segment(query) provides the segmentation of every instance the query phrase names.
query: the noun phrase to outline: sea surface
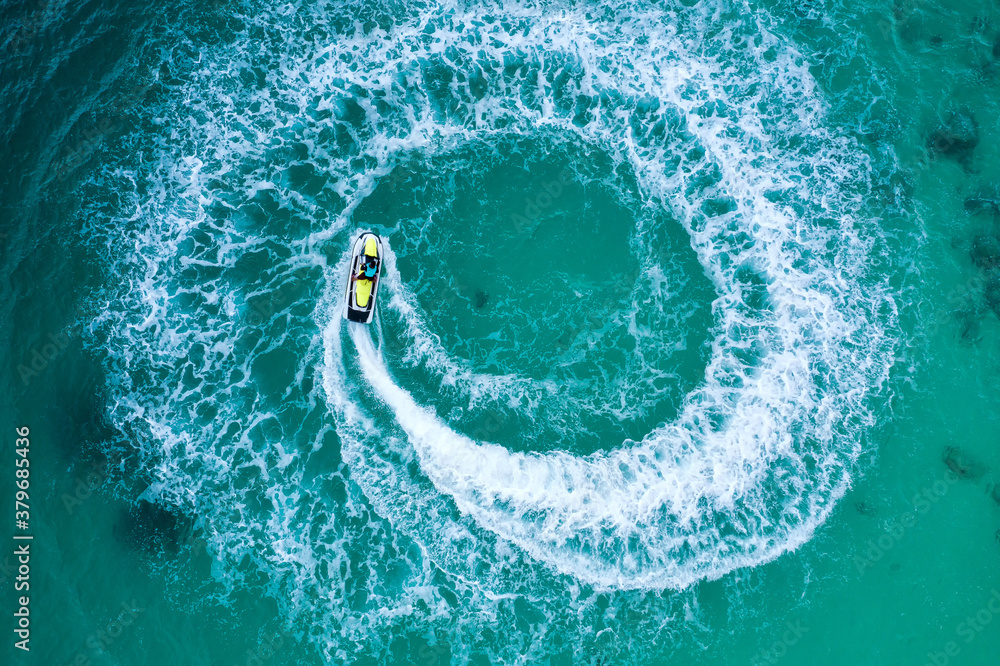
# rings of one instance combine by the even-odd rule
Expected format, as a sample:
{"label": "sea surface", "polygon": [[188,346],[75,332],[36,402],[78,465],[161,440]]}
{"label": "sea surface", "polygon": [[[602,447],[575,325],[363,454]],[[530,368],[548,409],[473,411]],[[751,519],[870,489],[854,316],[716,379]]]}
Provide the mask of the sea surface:
{"label": "sea surface", "polygon": [[[992,666],[1000,663],[1000,8],[989,0],[553,2],[0,1],[0,663],[51,666],[419,665]],[[343,321],[343,293],[351,243],[363,229],[379,233],[387,247],[373,324]],[[30,652],[17,648],[17,565],[15,536],[30,535]],[[17,427],[30,430],[29,524],[15,520]]]}

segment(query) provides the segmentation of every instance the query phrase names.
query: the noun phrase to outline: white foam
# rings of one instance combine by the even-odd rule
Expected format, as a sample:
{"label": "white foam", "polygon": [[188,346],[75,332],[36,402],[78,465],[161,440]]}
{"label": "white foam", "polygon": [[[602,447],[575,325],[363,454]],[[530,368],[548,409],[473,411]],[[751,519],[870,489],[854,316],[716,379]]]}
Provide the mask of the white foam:
{"label": "white foam", "polygon": [[[552,623],[578,628],[574,645],[594,644],[585,626],[603,613],[591,590],[682,588],[766,561],[806,541],[846,488],[870,415],[869,402],[893,363],[892,299],[868,257],[879,237],[860,200],[871,171],[857,145],[824,129],[824,102],[796,50],[720,4],[661,10],[619,5],[613,20],[575,9],[512,4],[466,8],[447,4],[408,8],[414,18],[383,31],[356,24],[347,37],[330,24],[341,16],[329,8],[242,17],[260,33],[207,51],[154,121],[164,131],[151,146],[140,140],[100,184],[126,201],[98,242],[105,242],[122,286],[110,286],[96,344],[112,351],[113,418],[140,442],[144,470],[153,476],[149,497],[196,513],[208,532],[219,583],[232,590],[252,560],[291,619],[301,618],[327,658],[346,660],[358,643],[386,651],[395,627],[445,625],[457,656],[483,622],[502,634],[499,660],[522,661],[511,599],[528,600]],[[643,304],[669,318],[676,290],[650,246],[663,220],[679,220],[715,289],[712,355],[702,383],[687,396],[676,418],[637,441],[607,442],[605,451],[589,456],[515,452],[456,433],[400,382],[367,329],[343,324],[341,313],[344,261],[325,269],[326,287],[319,306],[278,298],[294,270],[323,263],[318,250],[327,242],[344,243],[359,204],[411,154],[433,156],[442,165],[470,144],[489,146],[510,135],[559,137],[602,152],[637,175],[639,208],[633,244],[642,275],[655,286]],[[390,240],[379,318],[393,318],[412,357],[474,405],[487,400],[529,411],[541,403],[568,419],[586,407],[632,416],[626,394],[606,381],[597,396],[566,395],[543,380],[478,372],[436,340],[412,292],[400,278]],[[657,349],[676,343],[674,334],[626,313],[641,375],[658,371]],[[279,351],[295,358],[289,386],[259,387],[253,364]],[[640,644],[691,609],[684,596],[660,598]],[[286,182],[286,166],[308,166],[323,185],[307,194]],[[253,214],[254,201],[272,197],[291,222],[286,226]],[[459,74],[444,91],[431,85],[431,68]],[[458,620],[440,590],[460,591],[464,611]],[[269,257],[264,275],[240,263],[258,251]],[[268,303],[257,323],[247,323],[255,298]],[[764,307],[753,306],[753,289],[764,290]],[[319,365],[323,389],[311,384]]]}
{"label": "white foam", "polygon": [[[665,148],[638,145],[622,116],[611,110],[581,129],[550,112],[556,105],[546,84],[534,91],[544,100],[539,111],[517,102],[511,110],[498,99],[489,108],[495,119],[516,111],[532,127],[556,126],[629,161],[652,200],[665,201],[690,232],[693,246],[720,293],[716,308],[720,327],[704,383],[688,397],[679,418],[635,444],[583,458],[561,453],[519,454],[457,434],[395,383],[365,336],[351,331],[366,379],[389,406],[418,456],[423,472],[464,514],[557,570],[603,588],[676,588],[768,560],[803,543],[823,520],[846,487],[860,434],[852,423],[865,420],[865,396],[887,373],[886,336],[854,300],[879,301],[881,293],[863,294],[855,280],[863,276],[864,226],[853,218],[853,203],[838,192],[841,180],[851,177],[836,151],[850,147],[822,130],[821,104],[805,66],[789,50],[773,65],[762,64],[761,78],[772,76],[797,113],[778,122],[782,131],[808,136],[820,152],[793,156],[769,151],[776,128],[766,127],[754,109],[760,98],[741,99],[727,90],[735,81],[709,58],[700,59],[668,29],[649,29],[651,49],[640,50],[627,43],[593,45],[587,24],[557,17],[532,20],[524,33],[490,32],[504,52],[567,53],[584,69],[579,91],[596,95],[610,89],[631,96],[651,95],[679,113],[705,159],[664,174]],[[425,328],[396,271],[387,272],[387,284],[395,295],[389,305],[405,322],[417,354],[446,366],[451,363],[441,348],[430,350]],[[761,276],[770,305],[765,312],[745,313],[738,269],[747,267]],[[489,386],[489,393],[506,395],[522,381],[515,377],[476,377],[469,385]],[[804,216],[772,203],[768,195],[779,190],[814,207]],[[699,207],[719,195],[733,200],[734,212],[707,217]],[[708,101],[728,108],[729,117],[703,116],[697,112]],[[459,53],[464,47],[461,33],[435,32]],[[801,177],[803,163],[825,171],[826,181]],[[394,492],[386,483],[366,488],[369,497]],[[692,184],[714,170],[716,182],[707,187]],[[405,44],[420,38],[403,30],[396,40]],[[742,353],[752,350],[758,361],[748,366]],[[742,236],[751,241],[734,247],[730,240]]]}

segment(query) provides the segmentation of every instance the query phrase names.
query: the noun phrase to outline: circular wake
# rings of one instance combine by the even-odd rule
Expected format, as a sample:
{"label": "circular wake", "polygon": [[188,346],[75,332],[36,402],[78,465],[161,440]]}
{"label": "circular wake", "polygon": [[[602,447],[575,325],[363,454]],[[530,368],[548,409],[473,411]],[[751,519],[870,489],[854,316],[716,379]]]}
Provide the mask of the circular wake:
{"label": "circular wake", "polygon": [[[764,41],[756,50],[759,81],[734,74],[658,15],[636,16],[606,35],[572,14],[552,18],[524,15],[508,26],[473,13],[454,15],[436,25],[430,58],[461,72],[478,71],[485,81],[464,122],[434,113],[441,105],[421,82],[431,63],[386,57],[387,67],[355,73],[335,62],[318,76],[331,80],[341,76],[390,100],[399,71],[412,71],[409,89],[425,93],[409,126],[396,131],[410,149],[431,153],[515,127],[526,133],[550,127],[597,145],[638,174],[645,206],[665,209],[680,220],[703,267],[717,288],[712,356],[701,385],[686,396],[678,416],[640,439],[583,458],[563,452],[516,452],[460,434],[396,383],[365,329],[350,327],[352,350],[346,351],[336,304],[344,267],[328,271],[325,383],[346,459],[368,495],[401,529],[417,534],[443,562],[459,563],[465,555],[449,551],[447,535],[466,518],[564,574],[606,588],[679,588],[768,560],[804,542],[844,492],[868,416],[867,396],[888,373],[890,340],[876,317],[891,311],[892,301],[871,286],[866,260],[873,247],[852,192],[864,163],[848,143],[822,130],[822,102],[795,53]],[[430,333],[390,257],[381,315],[404,321],[411,345],[446,378],[461,374]],[[526,376],[467,376],[468,388],[486,386],[497,402],[526,405],[546,400],[543,388]],[[404,54],[427,42],[426,25],[397,32],[392,44]],[[369,384],[392,413],[389,425],[375,418],[360,390]],[[452,520],[446,503],[431,515],[416,497],[434,503],[437,493],[449,498],[462,517]],[[567,96],[585,99],[586,111],[562,112]],[[514,80],[489,78],[487,72],[521,70]],[[633,229],[639,247],[659,230]],[[352,377],[343,356],[356,353],[361,363]],[[407,446],[415,452],[420,471],[404,465]],[[645,272],[656,270],[656,259],[646,258]],[[463,25],[477,25],[475,40]]]}
{"label": "circular wake", "polygon": [[[138,443],[146,498],[190,514],[208,543],[220,588],[259,585],[329,658],[344,660],[361,649],[387,655],[399,639],[442,629],[455,659],[469,658],[472,643],[498,661],[531,660],[564,648],[582,660],[612,639],[591,629],[622,607],[643,609],[631,630],[639,660],[690,610],[686,595],[642,595],[643,590],[679,589],[766,561],[805,542],[845,491],[895,352],[895,311],[884,238],[866,206],[873,178],[867,155],[856,142],[827,127],[824,99],[801,56],[748,7],[714,2],[653,9],[622,3],[589,9],[526,4],[381,7],[378,3],[237,9],[192,37],[176,34],[145,109],[105,170],[86,183],[118,208],[93,203],[84,232],[111,257],[104,315],[93,325],[92,345],[107,350],[112,420]],[[347,248],[361,226],[380,233],[388,248],[376,320],[367,328],[344,325],[341,314]],[[556,260],[551,284],[530,294],[540,325],[526,319],[513,294],[531,284],[505,264],[525,247],[592,240],[603,250],[594,256],[569,246]],[[457,257],[466,285],[439,276],[442,258],[429,251],[439,239],[462,242],[479,254]],[[492,270],[490,289],[474,284],[479,259]],[[475,327],[503,317],[504,325],[477,337]]]}

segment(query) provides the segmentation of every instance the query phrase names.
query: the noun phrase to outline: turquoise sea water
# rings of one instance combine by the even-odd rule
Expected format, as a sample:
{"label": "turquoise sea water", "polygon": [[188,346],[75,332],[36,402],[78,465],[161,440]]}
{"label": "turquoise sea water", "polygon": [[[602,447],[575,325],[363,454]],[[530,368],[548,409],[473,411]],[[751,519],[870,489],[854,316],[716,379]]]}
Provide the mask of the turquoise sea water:
{"label": "turquoise sea water", "polygon": [[[128,4],[35,0],[0,5],[0,244],[2,248],[0,566],[4,664],[420,664],[990,665],[1000,663],[1000,94],[1000,6],[989,2],[535,3]],[[379,232],[388,247],[375,323],[348,326],[340,312],[348,248],[361,229]],[[16,538],[30,534],[30,653],[16,648]],[[17,428],[30,428],[29,528],[15,524]]]}

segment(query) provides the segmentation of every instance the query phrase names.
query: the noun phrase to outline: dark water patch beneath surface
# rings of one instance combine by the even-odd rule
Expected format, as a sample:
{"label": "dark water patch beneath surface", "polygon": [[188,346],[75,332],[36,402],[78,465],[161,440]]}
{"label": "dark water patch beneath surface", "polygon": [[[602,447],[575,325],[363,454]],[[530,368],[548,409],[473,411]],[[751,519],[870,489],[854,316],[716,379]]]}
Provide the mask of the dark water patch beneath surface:
{"label": "dark water patch beneath surface", "polygon": [[120,510],[119,517],[113,529],[114,536],[122,542],[134,548],[141,549],[151,554],[161,552],[176,555],[180,549],[183,537],[190,528],[190,520],[162,506],[140,499],[133,504]]}

